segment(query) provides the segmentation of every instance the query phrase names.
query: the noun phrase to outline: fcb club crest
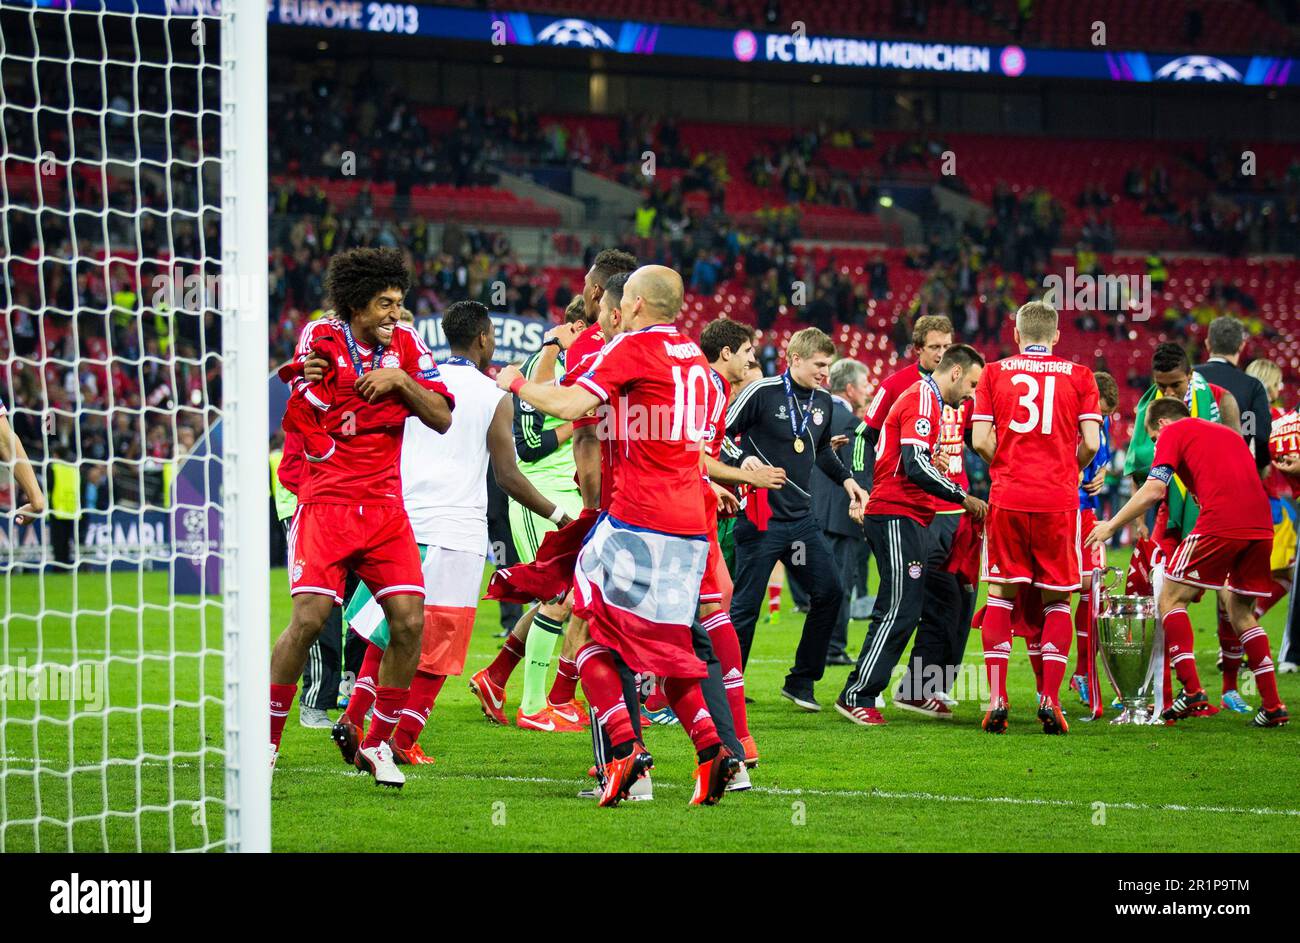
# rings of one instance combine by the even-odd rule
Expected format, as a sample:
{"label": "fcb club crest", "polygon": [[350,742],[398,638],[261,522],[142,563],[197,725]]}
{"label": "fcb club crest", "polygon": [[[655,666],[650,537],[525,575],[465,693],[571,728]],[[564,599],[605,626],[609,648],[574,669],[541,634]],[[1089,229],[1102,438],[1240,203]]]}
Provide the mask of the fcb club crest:
{"label": "fcb club crest", "polygon": [[908,566],[908,573],[910,578],[915,579],[919,579],[922,575],[923,569],[922,564],[918,561],[911,561]]}
{"label": "fcb club crest", "polygon": [[383,356],[381,363],[382,367],[387,368],[396,368],[400,366],[400,358],[395,353],[388,353]]}
{"label": "fcb club crest", "polygon": [[303,565],[302,561],[296,561],[292,570],[292,581],[296,583],[301,578],[303,571]]}
{"label": "fcb club crest", "polygon": [[811,417],[814,424],[818,426],[822,425],[825,419],[825,415],[824,410],[820,407],[814,407],[811,412]]}

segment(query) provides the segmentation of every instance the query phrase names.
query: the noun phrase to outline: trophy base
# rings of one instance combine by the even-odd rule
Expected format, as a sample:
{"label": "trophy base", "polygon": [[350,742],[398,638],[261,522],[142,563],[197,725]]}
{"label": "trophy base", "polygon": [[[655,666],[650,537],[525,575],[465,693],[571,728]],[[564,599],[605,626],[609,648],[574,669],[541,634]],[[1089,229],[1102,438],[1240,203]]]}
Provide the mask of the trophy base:
{"label": "trophy base", "polygon": [[1153,707],[1143,702],[1136,702],[1132,703],[1126,703],[1121,713],[1110,722],[1113,725],[1152,725],[1160,722],[1158,714]]}

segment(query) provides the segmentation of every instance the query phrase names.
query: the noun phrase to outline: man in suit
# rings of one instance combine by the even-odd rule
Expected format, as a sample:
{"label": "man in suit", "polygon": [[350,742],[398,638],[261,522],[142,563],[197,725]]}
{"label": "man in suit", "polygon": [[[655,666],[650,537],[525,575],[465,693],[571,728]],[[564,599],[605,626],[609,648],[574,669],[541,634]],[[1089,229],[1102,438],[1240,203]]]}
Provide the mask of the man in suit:
{"label": "man in suit", "polygon": [[1271,433],[1271,413],[1268,395],[1260,381],[1240,368],[1239,364],[1247,339],[1247,331],[1239,320],[1230,316],[1221,316],[1211,322],[1207,335],[1208,361],[1193,368],[1211,383],[1222,387],[1232,394],[1239,408],[1241,434],[1254,453],[1257,467],[1263,473],[1270,465],[1269,440]]}
{"label": "man in suit", "polygon": [[[849,498],[843,487],[837,485],[815,465],[812,472],[813,517],[819,522],[830,544],[843,591],[841,603],[828,648],[827,665],[853,665],[855,660],[846,647],[852,588],[856,585],[860,548],[865,542],[863,528],[849,517]],[[837,361],[831,366],[829,382],[832,402],[830,425],[833,443],[847,440],[836,447],[836,454],[864,488],[869,486],[869,476],[855,471],[852,460],[854,433],[859,423],[856,413],[865,407],[869,392],[869,373],[864,364],[846,357]]]}

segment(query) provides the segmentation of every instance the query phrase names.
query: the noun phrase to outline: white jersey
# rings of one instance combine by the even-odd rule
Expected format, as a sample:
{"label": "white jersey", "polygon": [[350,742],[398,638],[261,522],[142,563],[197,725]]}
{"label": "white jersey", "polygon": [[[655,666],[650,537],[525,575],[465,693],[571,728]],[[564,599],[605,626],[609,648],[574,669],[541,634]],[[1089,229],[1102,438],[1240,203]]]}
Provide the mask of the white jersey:
{"label": "white jersey", "polygon": [[502,397],[509,395],[472,365],[450,361],[438,364],[443,381],[456,400],[451,425],[446,433],[439,434],[414,417],[407,419],[402,445],[400,467],[404,502],[417,543],[479,554],[485,553],[488,543],[486,478],[489,459],[486,441],[489,424]]}

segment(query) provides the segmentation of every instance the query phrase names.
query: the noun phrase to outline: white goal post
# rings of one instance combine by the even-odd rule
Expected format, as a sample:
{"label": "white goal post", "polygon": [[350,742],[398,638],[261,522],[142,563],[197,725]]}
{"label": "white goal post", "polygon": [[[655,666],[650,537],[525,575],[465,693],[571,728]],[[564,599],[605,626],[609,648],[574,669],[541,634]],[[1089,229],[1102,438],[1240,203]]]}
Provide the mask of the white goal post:
{"label": "white goal post", "polygon": [[266,498],[268,486],[268,414],[266,372],[268,317],[267,19],[265,0],[223,0],[221,22],[222,123],[222,271],[236,276],[221,294],[226,432],[222,525],[226,550],[222,589],[224,600],[227,774],[226,779],[226,831],[228,851],[265,852],[270,851],[269,678],[269,570],[265,564],[270,540]]}
{"label": "white goal post", "polygon": [[[262,0],[31,0],[0,4],[0,397],[12,433],[0,460],[0,851],[270,851],[269,703],[270,569],[268,425],[267,6]],[[33,498],[20,483],[16,444],[23,445],[48,506],[40,518],[18,522],[14,510]]]}

